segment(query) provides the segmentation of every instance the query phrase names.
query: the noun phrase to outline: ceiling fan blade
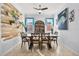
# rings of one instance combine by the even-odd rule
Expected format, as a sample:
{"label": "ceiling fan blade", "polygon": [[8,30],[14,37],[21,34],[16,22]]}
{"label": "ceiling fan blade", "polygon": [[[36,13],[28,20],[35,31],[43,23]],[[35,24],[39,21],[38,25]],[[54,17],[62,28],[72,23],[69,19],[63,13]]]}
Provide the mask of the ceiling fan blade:
{"label": "ceiling fan blade", "polygon": [[39,10],[40,10],[40,9],[33,7],[34,9]]}
{"label": "ceiling fan blade", "polygon": [[49,8],[45,7],[47,8],[43,8],[40,10],[47,10]]}

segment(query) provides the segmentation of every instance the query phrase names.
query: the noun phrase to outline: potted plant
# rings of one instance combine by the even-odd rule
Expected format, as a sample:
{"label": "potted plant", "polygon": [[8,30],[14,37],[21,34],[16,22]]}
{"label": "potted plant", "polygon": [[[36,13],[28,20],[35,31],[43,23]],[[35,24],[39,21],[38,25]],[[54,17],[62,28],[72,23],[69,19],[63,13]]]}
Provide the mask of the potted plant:
{"label": "potted plant", "polygon": [[16,20],[18,19],[18,16],[14,10],[11,12],[12,17]]}
{"label": "potted plant", "polygon": [[19,22],[24,28],[27,33],[27,28],[24,24],[23,22]]}

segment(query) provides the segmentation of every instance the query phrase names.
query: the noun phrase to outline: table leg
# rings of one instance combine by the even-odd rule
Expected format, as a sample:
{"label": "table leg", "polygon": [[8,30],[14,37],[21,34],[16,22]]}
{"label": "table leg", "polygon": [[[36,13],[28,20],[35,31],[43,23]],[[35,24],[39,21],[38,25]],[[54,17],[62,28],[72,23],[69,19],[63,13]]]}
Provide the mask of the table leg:
{"label": "table leg", "polygon": [[51,41],[48,37],[48,49],[49,49],[53,48],[51,46]]}
{"label": "table leg", "polygon": [[57,37],[56,39],[56,44],[58,47]]}

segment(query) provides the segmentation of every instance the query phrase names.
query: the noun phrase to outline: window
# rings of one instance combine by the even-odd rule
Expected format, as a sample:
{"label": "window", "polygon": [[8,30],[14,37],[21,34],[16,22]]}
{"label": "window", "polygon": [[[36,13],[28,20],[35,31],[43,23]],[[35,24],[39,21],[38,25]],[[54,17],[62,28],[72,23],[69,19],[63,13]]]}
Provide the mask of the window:
{"label": "window", "polygon": [[54,18],[46,18],[45,25],[46,23],[46,32],[52,32],[53,34],[54,24]]}
{"label": "window", "polygon": [[27,32],[30,33],[34,32],[34,18],[26,18],[25,20],[25,24],[27,28]]}

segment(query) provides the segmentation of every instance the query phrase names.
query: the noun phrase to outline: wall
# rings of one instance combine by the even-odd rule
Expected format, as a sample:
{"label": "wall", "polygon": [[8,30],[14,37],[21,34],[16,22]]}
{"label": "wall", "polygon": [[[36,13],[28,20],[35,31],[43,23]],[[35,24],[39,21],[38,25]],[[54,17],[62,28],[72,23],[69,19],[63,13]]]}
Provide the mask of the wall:
{"label": "wall", "polygon": [[64,45],[69,48],[76,52],[79,52],[79,4],[65,4],[67,5],[63,6],[63,8],[60,8],[62,9],[58,11],[57,14],[61,12],[61,10],[62,10],[67,7],[69,8],[69,12],[74,9],[75,11],[75,21],[71,23],[69,21],[68,26],[68,30],[63,30],[59,31],[60,35],[59,41],[60,40],[62,40]]}
{"label": "wall", "polygon": [[[4,55],[5,54],[15,47],[20,41],[21,43],[21,38],[19,37],[15,37],[9,40],[3,41],[4,38],[1,38],[1,13],[0,14],[0,55]],[[3,4],[0,4],[0,8],[1,6]],[[1,12],[1,8],[0,11]]]}

